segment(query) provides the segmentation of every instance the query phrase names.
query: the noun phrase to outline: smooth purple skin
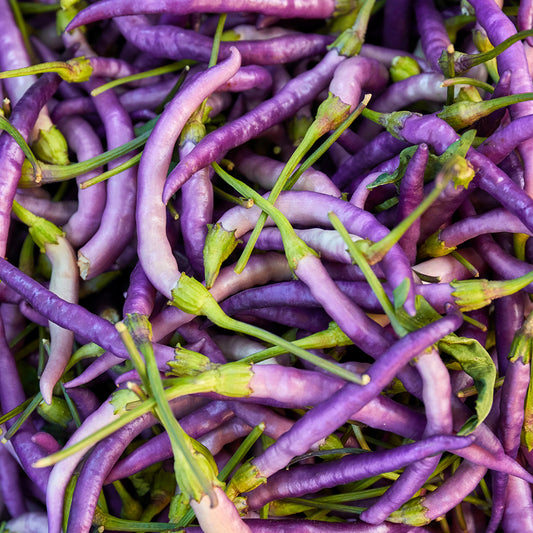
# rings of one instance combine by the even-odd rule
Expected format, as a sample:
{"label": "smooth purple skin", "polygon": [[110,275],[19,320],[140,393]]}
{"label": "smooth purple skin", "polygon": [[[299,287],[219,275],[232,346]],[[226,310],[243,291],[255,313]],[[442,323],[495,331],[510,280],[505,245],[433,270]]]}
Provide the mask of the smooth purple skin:
{"label": "smooth purple skin", "polygon": [[395,49],[406,50],[410,49],[410,37],[413,31],[412,25],[414,17],[412,0],[397,0],[394,2],[386,2],[384,8],[384,16],[382,36],[384,46]]}
{"label": "smooth purple skin", "polygon": [[349,57],[336,68],[328,90],[334,97],[338,97],[342,103],[350,106],[350,112],[352,112],[360,102],[362,90],[373,94],[382,92],[388,81],[388,70],[379,61],[361,56],[354,57]]}
{"label": "smooth purple skin", "polygon": [[[136,197],[137,167],[132,167],[110,178],[106,185],[107,197],[99,228],[87,243],[79,249],[78,255],[81,277],[85,279],[90,279],[109,269],[131,241],[135,227],[134,218]],[[132,140],[135,136],[130,118],[120,103],[114,91],[110,90],[92,98],[106,131],[107,148],[111,149]],[[112,168],[126,161],[131,156],[127,155],[113,161],[108,167]],[[101,80],[96,78],[88,83],[90,87],[98,86]]]}
{"label": "smooth purple skin", "polygon": [[[124,449],[123,447],[118,455],[114,454],[115,460],[111,468],[107,470],[104,483],[108,484],[120,479],[124,479],[160,461],[171,458],[173,454],[168,434],[164,432],[151,438],[122,459],[118,460]],[[192,438],[197,439],[222,424],[230,420],[234,415],[228,403],[223,401],[213,401],[202,405],[203,400],[195,399],[189,401],[200,401],[198,407],[180,418],[179,422],[184,431]]]}
{"label": "smooth purple skin", "polygon": [[[183,186],[181,190],[181,201],[180,224],[186,255],[194,271],[198,274],[204,274],[204,263],[203,252],[208,229],[208,224],[212,224],[214,195],[211,180],[213,171],[209,166],[195,173]],[[184,158],[194,148],[195,142],[187,141],[180,149],[180,158]]]}
{"label": "smooth purple skin", "polygon": [[[86,243],[97,230],[100,223],[106,200],[106,183],[98,183],[86,189],[78,188],[78,207],[76,213],[71,216],[63,228],[68,239],[74,247],[78,248]],[[96,156],[103,152],[101,141],[94,131],[90,124],[80,117],[73,116],[60,121],[59,126],[67,141],[70,148],[75,151],[79,162]],[[97,169],[93,171],[77,177],[75,181],[79,184],[101,173],[103,169]]]}
{"label": "smooth purple skin", "polygon": [[100,401],[97,397],[94,392],[87,388],[69,388],[68,394],[75,404],[82,421],[95,411],[100,406]]}
{"label": "smooth purple skin", "polygon": [[331,177],[334,184],[341,189],[346,189],[353,192],[361,180],[361,176],[377,165],[399,154],[403,149],[408,147],[410,144],[393,136],[387,132],[382,132],[343,163]]}
{"label": "smooth purple skin", "polygon": [[[430,101],[440,104],[444,104],[446,100],[446,88],[442,87],[442,83],[445,79],[442,73],[432,72],[415,75],[403,80],[398,81],[392,84],[381,94],[371,104],[373,110],[385,113],[404,109],[416,102],[422,100]],[[368,139],[372,139],[382,128],[381,126],[372,122],[367,120],[361,126],[357,132]]]}
{"label": "smooth purple skin", "polygon": [[[45,244],[45,252],[52,266],[52,272],[49,286],[49,290],[66,301],[74,304],[78,303],[79,275],[75,254],[69,242],[65,237],[59,236],[56,244]],[[64,372],[72,353],[74,338],[74,332],[69,328],[63,328],[50,320],[49,324],[50,340],[50,354],[39,381],[39,386],[44,400],[47,404],[51,404],[54,387],[58,382]]]}
{"label": "smooth purple skin", "polygon": [[433,0],[416,0],[415,5],[415,11],[418,30],[421,38],[421,44],[424,55],[434,72],[440,73],[441,69],[438,63],[440,57],[443,50],[446,50],[451,43],[445,27],[442,15],[435,7]]}
{"label": "smooth purple skin", "polygon": [[[289,191],[281,193],[275,205],[288,219],[292,225],[297,225],[331,227],[327,214],[333,211],[350,233],[375,241],[384,237],[389,231],[377,221],[371,213],[359,209],[346,201],[317,193],[302,191],[294,192]],[[383,258],[380,263],[391,286],[396,287],[406,278],[411,280],[411,286],[405,305],[406,310],[414,314],[414,293],[411,268],[408,259],[398,245],[394,245]],[[222,216],[218,222],[228,231],[236,230],[235,237],[239,237],[254,227],[260,212],[256,206],[249,209],[234,208]],[[271,221],[267,220],[267,225],[272,225]]]}
{"label": "smooth purple skin", "polygon": [[[471,3],[475,10],[477,22],[484,28],[491,42],[496,45],[517,32],[515,25],[503,12],[498,5],[491,0],[473,0]],[[533,91],[533,84],[529,70],[523,44],[519,41],[498,55],[497,61],[500,72],[508,70],[511,72],[510,90],[511,94],[516,94]],[[533,140],[527,140],[519,146],[519,151],[524,163],[526,184],[524,189],[530,197],[533,192]],[[513,119],[529,115],[533,112],[533,102],[523,102],[510,107],[510,112]]]}
{"label": "smooth purple skin", "polygon": [[326,87],[335,69],[345,58],[339,55],[336,50],[330,50],[315,67],[292,79],[272,98],[261,103],[251,111],[208,134],[193,150],[185,159],[181,160],[167,178],[163,192],[163,202],[167,203],[174,193],[198,170],[219,159],[229,150],[243,144],[265,131],[272,126],[279,123],[292,116],[296,110],[307,104],[311,103],[320,91]]}
{"label": "smooth purple skin", "polygon": [[426,510],[420,513],[427,521],[428,523],[443,515],[461,503],[461,501],[477,487],[479,483],[486,473],[486,468],[482,466],[476,465],[467,461],[463,461],[452,476],[448,478],[434,491],[426,493],[421,499],[421,504]]}
{"label": "smooth purple skin", "polygon": [[[20,428],[10,440],[12,446],[25,473],[42,493],[45,493],[51,468],[36,469],[31,464],[45,456],[43,450],[31,440],[36,430],[31,419],[27,419]],[[20,379],[14,358],[11,352],[5,336],[3,323],[0,319],[0,366],[2,370],[0,374],[0,404],[3,413],[7,413],[24,402],[26,398]],[[9,429],[15,421],[13,419],[6,422],[6,428]]]}
{"label": "smooth purple skin", "polygon": [[457,246],[468,240],[484,234],[503,232],[532,234],[532,232],[514,215],[504,208],[498,208],[479,215],[464,218],[453,224],[441,230],[439,234],[439,240],[447,246]]}
{"label": "smooth purple skin", "polygon": [[138,187],[136,215],[139,259],[148,278],[157,289],[168,298],[172,298],[171,292],[179,279],[180,273],[169,242],[166,236],[166,207],[161,199],[164,183],[169,166],[173,147],[183,127],[190,116],[201,103],[223,83],[233,76],[240,66],[240,57],[235,48],[230,58],[207,70],[181,91],[166,107],[145,146],[138,170]]}
{"label": "smooth purple skin", "polygon": [[[103,348],[114,353],[123,360],[128,357],[119,335],[112,324],[106,320],[78,305],[67,302],[50,291],[9,263],[4,259],[0,258],[0,277],[2,281],[12,288],[29,302],[38,313],[62,327],[73,330],[76,335],[88,342],[94,342]],[[160,347],[167,348],[172,351],[171,347]]]}
{"label": "smooth purple skin", "polygon": [[[51,222],[59,226],[65,225],[77,209],[77,202],[68,200],[60,201],[54,201],[44,195],[33,194],[34,189],[29,190],[19,189],[13,198],[25,208],[34,214],[45,218]],[[12,213],[12,218],[16,217]]]}
{"label": "smooth purple skin", "polygon": [[494,301],[494,310],[496,333],[497,363],[500,375],[505,375],[507,366],[509,363],[508,357],[510,348],[516,331],[522,326],[524,319],[524,295],[520,292],[513,295],[505,296]]}
{"label": "smooth purple skin", "polygon": [[533,529],[533,507],[531,491],[531,485],[521,480],[512,476],[508,479],[505,502],[505,508],[502,521],[502,526],[505,533],[521,533]]}
{"label": "smooth purple skin", "polygon": [[500,525],[505,509],[505,501],[509,476],[500,472],[495,472],[491,475],[492,483],[491,490],[492,488],[491,496],[492,502],[490,518],[489,522],[486,527],[486,533],[495,533]]}
{"label": "smooth purple skin", "polygon": [[[513,279],[529,273],[533,267],[529,264],[518,259],[504,251],[494,240],[490,235],[484,234],[476,238],[476,248],[483,256],[486,262],[500,279]],[[533,284],[526,286],[523,290],[527,292],[533,292]]]}
{"label": "smooth purple skin", "polygon": [[510,361],[505,371],[505,381],[502,387],[500,405],[500,416],[498,426],[498,432],[504,449],[507,455],[511,457],[516,458],[520,444],[521,433],[524,420],[524,406],[530,379],[530,363],[524,363],[521,356],[515,361]]}
{"label": "smooth purple skin", "polygon": [[100,20],[127,15],[150,14],[165,14],[184,15],[198,13],[212,13],[253,12],[268,16],[272,16],[284,18],[312,18],[325,19],[332,16],[336,8],[335,0],[313,0],[309,2],[304,2],[300,0],[286,0],[273,3],[266,3],[261,0],[237,0],[221,2],[217,0],[187,0],[178,2],[154,0],[145,0],[141,5],[122,0],[101,0],[79,12],[66,29],[67,32],[77,27]]}
{"label": "smooth purple skin", "polygon": [[[204,63],[208,63],[213,42],[211,38],[193,31],[169,25],[163,25],[151,26],[146,17],[140,15],[132,15],[114,19],[114,23],[118,26],[124,37],[142,51],[148,52],[157,57],[162,57],[175,60],[190,59]],[[226,59],[230,54],[231,48],[235,48],[241,53],[243,64],[267,65],[290,62],[324,53],[327,47],[332,41],[332,37],[316,34],[293,34],[267,40],[235,41],[221,42],[219,55],[219,59]]]}
{"label": "smooth purple skin", "polygon": [[[422,202],[424,195],[424,172],[427,164],[429,153],[427,144],[421,144],[417,149],[407,166],[404,176],[401,181],[400,185],[398,209],[398,217],[399,221],[405,219]],[[420,234],[420,218],[418,218],[410,227],[398,242],[413,265],[416,261],[417,251],[417,244]]]}
{"label": "smooth purple skin", "polygon": [[285,467],[293,457],[306,452],[314,442],[329,435],[334,431],[371,399],[376,397],[401,369],[414,357],[443,336],[455,330],[461,324],[462,318],[458,315],[448,315],[429,325],[407,335],[394,344],[373,363],[366,373],[370,378],[370,382],[366,385],[347,384],[327,401],[318,405],[297,421],[291,430],[282,436],[259,456],[251,461],[261,474],[267,477]]}
{"label": "smooth purple skin", "polygon": [[[91,530],[93,517],[100,494],[106,478],[133,439],[145,430],[158,422],[152,413],[146,413],[98,443],[85,462],[81,470],[74,492],[68,522],[67,533],[87,533]],[[188,396],[171,401],[170,405],[175,417],[181,417],[203,403],[201,399]]]}
{"label": "smooth purple skin", "polygon": [[[61,533],[61,527],[63,511],[63,502],[66,488],[71,477],[76,467],[90,447],[90,445],[53,466],[46,491],[46,503],[48,511],[48,528],[49,533]],[[110,401],[106,400],[96,411],[92,413],[72,435],[64,446],[69,446],[76,443],[112,422],[120,415],[113,412],[115,408]]]}
{"label": "smooth purple skin", "polygon": [[[427,423],[423,433],[424,437],[442,434],[451,434],[453,427],[450,399],[451,395],[451,386],[449,373],[436,350],[432,349],[429,353],[425,352],[414,361],[415,366],[421,376],[423,385],[423,400]],[[383,496],[360,515],[361,519],[372,524],[378,524],[384,521],[389,515],[412,497],[423,485],[438,465],[440,458],[440,454],[409,465]]]}
{"label": "smooth purple skin", "polygon": [[146,276],[139,261],[131,272],[130,281],[123,307],[123,316],[130,314],[137,314],[149,317],[151,315],[154,308],[156,296],[156,291]]}
{"label": "smooth purple skin", "polygon": [[[270,284],[266,286],[248,289],[229,297],[221,303],[221,307],[227,314],[232,315],[236,313],[261,306],[265,307],[287,305],[307,307],[316,307],[320,305],[312,295],[309,289],[301,281],[290,281]],[[375,313],[380,313],[382,309],[376,297],[366,282],[350,281],[336,281],[337,287],[358,305],[368,312]],[[422,295],[439,313],[445,312],[446,305],[453,304],[452,287],[446,283],[415,285],[415,292]],[[392,293],[385,287],[387,294],[391,297]]]}
{"label": "smooth purple skin", "polygon": [[[518,31],[530,30],[533,26],[533,2],[530,0],[522,0],[519,5],[517,19]],[[526,40],[529,46],[533,46],[533,40],[530,36]]]}
{"label": "smooth purple skin", "polygon": [[268,89],[273,85],[272,76],[267,69],[258,65],[246,65],[241,67],[233,77],[220,87],[220,91],[240,92],[255,88]]}
{"label": "smooth purple skin", "polygon": [[[271,189],[284,166],[282,162],[273,159],[266,156],[259,155],[252,152],[246,148],[243,148],[234,153],[231,158],[240,172],[249,180],[257,184],[266,189]],[[311,168],[303,172],[291,190],[308,190],[337,197],[341,197],[341,191],[334,185],[326,174],[318,170]]]}
{"label": "smooth purple skin", "polygon": [[6,522],[6,529],[14,533],[41,533],[46,530],[47,519],[45,513],[34,511],[32,512],[28,512],[16,518],[10,520]]}
{"label": "smooth purple skin", "polygon": [[17,517],[27,511],[27,508],[21,484],[20,475],[20,469],[16,459],[11,456],[6,446],[2,445],[0,447],[0,497],[8,512],[13,517]]}
{"label": "smooth purple skin", "polygon": [[[27,51],[23,36],[14,18],[13,13],[8,0],[0,0],[0,18],[2,21],[2,31],[0,35],[0,70],[4,71],[14,69],[27,67],[33,63]],[[34,75],[4,79],[2,85],[14,107],[26,91],[38,78]]]}
{"label": "smooth purple skin", "polygon": [[[11,209],[21,171],[22,164],[24,160],[24,154],[16,142],[11,136],[4,132],[0,137],[0,158],[2,162],[2,179],[0,183],[0,256],[5,259],[10,222]],[[60,82],[60,78],[54,74],[43,74],[38,81],[29,88],[12,111],[10,118],[11,125],[16,128],[27,141],[40,111],[56,90]]]}
{"label": "smooth purple skin", "polygon": [[[312,310],[293,307],[287,307],[275,308],[271,307],[263,309],[262,308],[250,310],[245,313],[235,315],[236,319],[247,322],[256,323],[260,327],[267,328],[272,325],[268,322],[273,322],[290,328],[305,329],[311,332],[317,332],[326,328],[331,319],[328,314],[318,309]],[[258,321],[253,319],[260,319]]]}
{"label": "smooth purple skin", "polygon": [[311,293],[329,315],[355,344],[374,358],[379,357],[389,347],[392,340],[378,324],[371,319],[351,300],[340,291],[325,269],[318,257],[314,255],[308,255],[300,259],[295,269],[296,276],[310,288]]}
{"label": "smooth purple skin", "polygon": [[288,470],[284,470],[271,476],[266,484],[261,485],[247,494],[247,502],[250,509],[259,509],[272,500],[287,497],[297,497],[316,492],[323,489],[369,477],[398,469],[427,457],[449,450],[466,447],[473,442],[473,437],[463,437],[439,435],[389,450],[372,452],[346,456],[341,459],[313,465],[296,466]]}

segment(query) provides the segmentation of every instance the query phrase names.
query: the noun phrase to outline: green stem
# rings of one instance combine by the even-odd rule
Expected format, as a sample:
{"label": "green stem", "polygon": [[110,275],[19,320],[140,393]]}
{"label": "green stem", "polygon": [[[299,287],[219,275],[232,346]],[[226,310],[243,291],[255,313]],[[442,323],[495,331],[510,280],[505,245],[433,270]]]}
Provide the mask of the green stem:
{"label": "green stem", "polygon": [[443,81],[442,86],[447,87],[454,85],[468,85],[479,88],[487,92],[492,94],[494,91],[494,87],[487,83],[473,78],[465,77],[453,77],[455,78],[450,78]]}
{"label": "green stem", "polygon": [[[352,345],[354,343],[342,331],[335,322],[331,322],[327,330],[322,331],[303,338],[292,341],[292,343],[306,350],[313,349],[319,349],[332,348],[342,346]],[[240,361],[252,364],[258,363],[280,355],[286,353],[284,349],[278,346],[274,346],[242,358]]]}
{"label": "green stem", "polygon": [[265,423],[260,423],[259,425],[255,426],[249,434],[245,438],[240,445],[237,450],[219,473],[217,477],[222,482],[224,482],[243,459],[255,443],[261,436],[265,429]]}
{"label": "green stem", "polygon": [[108,90],[124,84],[134,82],[139,80],[157,76],[177,71],[187,66],[194,64],[195,62],[191,60],[181,60],[183,61],[176,62],[160,67],[139,73],[113,80],[94,89],[90,92],[91,96],[96,96]]}
{"label": "green stem", "polygon": [[65,62],[61,61],[46,62],[17,69],[14,69],[0,72],[0,79],[2,79],[53,72],[58,74],[62,79],[68,82],[83,82],[89,80],[92,72],[92,67],[89,60],[84,57],[77,57]]}
{"label": "green stem", "polygon": [[141,152],[119,165],[111,169],[85,181],[80,184],[80,188],[85,189],[91,186],[104,181],[138,164],[142,156],[143,152]]}
{"label": "green stem", "polygon": [[2,439],[2,443],[3,442],[10,440],[22,425],[35,410],[42,401],[42,396],[39,391],[28,404],[20,416],[16,421],[5,434]]}
{"label": "green stem", "polygon": [[[155,119],[150,125],[150,129],[129,142],[84,161],[67,165],[55,165],[39,163],[42,177],[42,183],[46,183],[66,180],[71,179],[91,171],[143,146],[147,140],[155,123]],[[23,172],[20,184],[21,187],[34,187],[36,182]]]}

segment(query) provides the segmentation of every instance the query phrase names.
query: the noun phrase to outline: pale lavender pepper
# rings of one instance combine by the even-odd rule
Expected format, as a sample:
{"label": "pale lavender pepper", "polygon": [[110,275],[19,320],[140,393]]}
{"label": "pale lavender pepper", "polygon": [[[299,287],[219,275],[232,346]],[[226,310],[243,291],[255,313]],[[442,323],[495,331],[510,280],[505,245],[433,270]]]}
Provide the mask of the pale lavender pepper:
{"label": "pale lavender pepper", "polygon": [[240,66],[240,57],[235,48],[229,59],[206,71],[181,91],[168,105],[156,125],[146,145],[139,165],[138,178],[137,210],[136,214],[139,259],[148,278],[155,287],[167,297],[171,299],[171,291],[176,285],[180,275],[176,261],[166,235],[166,206],[161,200],[164,182],[170,163],[172,149],[183,127],[190,116],[203,100],[234,74]]}
{"label": "pale lavender pepper", "polygon": [[[94,235],[98,228],[105,205],[106,197],[106,188],[105,183],[96,184],[86,189],[81,189],[79,185],[84,181],[101,173],[102,169],[98,169],[77,177],[76,181],[78,185],[78,209],[63,227],[67,238],[75,248],[82,246]],[[60,121],[59,126],[67,140],[70,148],[76,152],[79,162],[96,156],[103,152],[101,141],[94,131],[90,124],[80,117],[71,117]]]}
{"label": "pale lavender pepper", "polygon": [[326,87],[337,66],[346,58],[336,50],[330,50],[314,68],[294,78],[283,87],[274,97],[261,103],[251,111],[208,134],[192,151],[186,159],[182,160],[170,174],[165,184],[163,192],[163,201],[167,202],[170,198],[194,172],[216,161],[232,148],[239,146],[263,132],[275,124],[279,123],[288,118],[299,108],[313,101],[319,92]]}
{"label": "pale lavender pepper", "polygon": [[[133,167],[123,171],[109,179],[107,183],[107,197],[99,228],[87,243],[79,249],[78,256],[81,278],[90,279],[110,268],[130,242],[135,230],[134,218],[136,194],[137,169]],[[111,149],[121,145],[133,139],[135,135],[130,118],[120,103],[115,93],[110,90],[92,98],[95,104],[106,131],[107,148]],[[108,166],[112,168],[127,160],[130,156],[125,156],[116,160]],[[88,83],[92,87],[99,85],[98,81]]]}

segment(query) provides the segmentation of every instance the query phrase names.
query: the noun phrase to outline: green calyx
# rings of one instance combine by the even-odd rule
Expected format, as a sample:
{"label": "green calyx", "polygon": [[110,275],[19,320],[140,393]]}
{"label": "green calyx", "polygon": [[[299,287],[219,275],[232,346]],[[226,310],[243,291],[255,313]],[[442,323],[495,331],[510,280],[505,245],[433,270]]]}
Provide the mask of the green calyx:
{"label": "green calyx", "polygon": [[313,126],[312,136],[318,135],[322,135],[338,127],[349,115],[351,111],[350,105],[346,104],[337,96],[334,96],[330,91],[327,98],[322,102],[318,108]]}
{"label": "green calyx", "polygon": [[[182,273],[175,288],[172,291],[172,300],[170,304],[175,306],[187,313],[194,315],[204,315],[213,320],[212,315],[219,315],[218,309],[220,309],[216,301],[210,293],[207,288],[194,278],[188,276],[184,273]],[[221,309],[220,312],[225,316]]]}
{"label": "green calyx", "polygon": [[522,93],[515,95],[511,95],[478,102],[468,101],[460,101],[444,107],[442,111],[437,114],[438,117],[444,120],[456,130],[463,129],[473,124],[478,120],[487,116],[499,109],[518,103],[533,100],[533,93]]}
{"label": "green calyx", "polygon": [[529,364],[531,360],[531,356],[533,348],[533,313],[530,313],[519,330],[515,333],[509,352],[508,358],[511,363],[521,359],[523,364]]}
{"label": "green calyx", "polygon": [[368,23],[374,6],[375,0],[365,0],[358,13],[354,24],[349,28],[343,31],[339,37],[327,48],[330,49],[336,49],[341,56],[352,57],[358,55],[365,39]]}
{"label": "green calyx", "polygon": [[241,241],[235,238],[235,231],[226,231],[219,223],[208,226],[208,232],[206,238],[203,252],[204,262],[204,275],[207,288],[211,288],[218,275],[222,264],[231,254],[236,247]]}
{"label": "green calyx", "polygon": [[171,369],[167,374],[179,377],[184,376],[193,376],[213,369],[218,365],[211,363],[208,357],[200,353],[181,347],[179,344],[175,349],[175,355],[173,360],[166,363]]}
{"label": "green calyx", "polygon": [[398,82],[421,73],[420,67],[418,63],[414,58],[407,56],[396,56],[392,61],[391,66],[389,70],[392,82]]}
{"label": "green calyx", "polygon": [[359,7],[360,2],[357,0],[335,0],[335,9],[333,13],[333,17],[337,17],[339,16],[348,14]]}
{"label": "green calyx", "polygon": [[53,395],[52,402],[49,406],[45,401],[41,401],[37,408],[37,412],[47,421],[53,424],[57,424],[64,428],[67,427],[72,418],[67,402],[63,399]]}
{"label": "green calyx", "polygon": [[36,157],[45,162],[52,164],[64,166],[69,164],[68,153],[68,145],[63,135],[56,126],[53,126],[47,130],[41,129],[36,140],[32,144],[32,149]]}
{"label": "green calyx", "polygon": [[226,493],[231,500],[233,500],[243,493],[248,492],[267,482],[267,480],[260,472],[257,467],[249,462],[247,462],[239,468],[230,481],[226,489]]}
{"label": "green calyx", "polygon": [[419,255],[421,258],[428,257],[439,257],[447,255],[458,248],[454,246],[446,246],[445,242],[440,239],[440,230],[429,237],[426,240],[421,246],[419,250]]}
{"label": "green calyx", "polygon": [[366,108],[361,113],[364,117],[382,126],[392,135],[400,140],[404,140],[400,132],[403,128],[406,120],[414,116],[422,116],[416,113],[408,111],[398,111],[390,113],[382,113],[370,110],[371,109]]}
{"label": "green calyx", "polygon": [[58,244],[58,238],[64,236],[64,232],[53,223],[32,213],[14,200],[13,205],[13,213],[25,224],[29,227],[29,232],[34,242],[39,248],[41,252],[45,253],[47,244]]}
{"label": "green calyx", "polygon": [[493,281],[482,279],[456,280],[450,283],[454,290],[452,293],[456,303],[462,312],[472,311],[484,307],[492,302],[492,300],[513,294],[517,292],[533,282],[533,271],[525,275],[511,280],[497,281]]}
{"label": "green calyx", "polygon": [[0,72],[0,79],[40,74],[48,72],[55,72],[64,80],[68,82],[84,82],[90,79],[93,69],[91,65],[90,60],[82,56],[63,62],[61,61],[48,62],[17,69]]}

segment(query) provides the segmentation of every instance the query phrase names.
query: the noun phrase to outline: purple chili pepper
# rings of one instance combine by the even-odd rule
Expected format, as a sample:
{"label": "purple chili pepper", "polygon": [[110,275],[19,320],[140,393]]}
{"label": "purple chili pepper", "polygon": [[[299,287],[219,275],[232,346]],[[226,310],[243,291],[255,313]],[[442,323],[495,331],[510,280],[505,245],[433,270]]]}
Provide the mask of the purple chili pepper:
{"label": "purple chili pepper", "polygon": [[301,453],[305,453],[314,442],[329,435],[372,398],[376,397],[397,373],[407,362],[443,336],[457,329],[463,319],[458,315],[449,315],[431,324],[409,334],[399,340],[373,363],[366,373],[371,377],[370,382],[363,386],[347,384],[327,401],[318,405],[297,421],[291,430],[283,435],[251,463],[255,471],[261,476],[268,477],[288,464],[292,458]]}
{"label": "purple chili pepper", "polygon": [[27,511],[27,508],[21,484],[20,473],[20,468],[15,458],[11,456],[5,445],[0,445],[0,493],[1,499],[5,505],[9,514],[13,517],[17,517]]}
{"label": "purple chili pepper", "polygon": [[[153,425],[157,421],[152,413],[146,413],[98,443],[81,469],[73,496],[69,516],[67,532],[88,533],[91,528],[94,514],[104,481],[126,448],[136,436]],[[175,417],[180,417],[202,403],[201,399],[189,396],[173,400],[170,404]]]}
{"label": "purple chili pepper", "polygon": [[421,39],[421,44],[424,55],[434,72],[442,72],[438,61],[443,51],[446,50],[451,43],[441,14],[435,7],[433,0],[416,0],[415,5],[415,10],[418,29]]}
{"label": "purple chili pepper", "polygon": [[79,26],[104,19],[129,15],[157,13],[182,15],[199,13],[254,12],[264,15],[285,18],[312,18],[325,19],[331,17],[339,7],[335,0],[315,0],[304,2],[285,1],[265,4],[262,0],[234,0],[222,2],[211,0],[185,0],[178,3],[170,1],[146,0],[141,4],[135,4],[122,0],[104,0],[89,6],[79,12],[69,25],[67,31]]}
{"label": "purple chili pepper", "polygon": [[[399,222],[407,217],[420,203],[423,199],[424,195],[424,174],[428,159],[429,152],[427,144],[421,144],[417,149],[407,165],[405,173],[400,184],[398,212]],[[416,261],[417,251],[417,244],[420,233],[420,219],[417,219],[400,239],[399,243],[412,264]]]}
{"label": "purple chili pepper", "polygon": [[[151,26],[146,17],[139,15],[132,15],[114,19],[114,23],[118,26],[124,37],[138,48],[157,56],[175,60],[190,59],[208,63],[213,42],[212,38],[200,34],[190,30],[168,25]],[[231,48],[236,48],[242,56],[243,64],[267,65],[279,63],[284,63],[324,53],[332,40],[329,36],[314,34],[293,34],[262,41],[239,41],[221,42],[219,58],[226,59],[230,54]]]}
{"label": "purple chili pepper", "polygon": [[[44,451],[32,441],[32,436],[36,431],[32,419],[27,419],[10,440],[18,460],[26,474],[43,494],[46,490],[51,468],[39,469],[32,467],[33,463],[45,455]],[[2,412],[6,413],[23,403],[26,399],[14,359],[7,342],[4,331],[3,323],[0,319],[0,366],[2,370],[0,374],[0,403]],[[16,422],[12,419],[5,423],[8,430]]]}
{"label": "purple chili pepper", "polygon": [[247,495],[247,503],[251,509],[259,509],[269,501],[286,497],[296,497],[316,492],[322,489],[357,480],[400,468],[430,456],[457,448],[462,448],[472,443],[473,437],[462,437],[438,435],[417,442],[388,450],[345,456],[341,459],[313,465],[296,466],[289,470],[284,470],[269,477],[268,482],[255,489]]}
{"label": "purple chili pepper", "polygon": [[230,149],[238,146],[255,137],[275,124],[279,123],[291,116],[295,110],[312,101],[316,96],[327,84],[335,69],[345,58],[334,49],[327,53],[320,62],[312,69],[294,78],[284,86],[280,92],[270,99],[263,102],[249,112],[231,122],[227,123],[204,137],[186,158],[180,161],[176,167],[169,175],[166,181],[163,192],[163,201],[167,203],[170,198],[193,173],[217,160]]}
{"label": "purple chili pepper", "polygon": [[234,49],[230,58],[202,74],[180,92],[168,105],[156,125],[145,147],[138,170],[137,226],[139,259],[147,276],[155,287],[167,297],[171,299],[171,291],[177,283],[180,274],[169,243],[166,239],[166,208],[161,199],[164,181],[170,163],[171,151],[184,124],[195,109],[221,84],[231,77],[240,66],[239,53]]}
{"label": "purple chili pepper", "polygon": [[[98,183],[86,189],[78,188],[78,208],[76,212],[63,227],[68,239],[75,248],[84,245],[93,234],[97,231],[105,205],[106,187],[104,183]],[[100,140],[89,123],[79,117],[69,117],[60,122],[59,127],[64,134],[71,148],[76,152],[79,162],[99,155],[103,150]],[[101,173],[100,168],[76,178],[77,185]]]}
{"label": "purple chili pepper", "polygon": [[[136,182],[136,168],[134,167],[123,171],[109,179],[107,185],[107,199],[98,230],[78,251],[78,262],[80,266],[80,271],[82,279],[90,279],[108,269],[120,255],[131,240],[134,232],[134,223],[133,214],[135,210]],[[106,135],[108,150],[120,145],[134,138],[133,126],[129,117],[123,108],[114,92],[109,90],[93,98],[96,107],[106,130]],[[129,157],[125,156],[115,160],[111,167],[117,166]],[[90,85],[95,86],[98,81]]]}
{"label": "purple chili pepper", "polygon": [[[491,42],[496,45],[516,33],[516,28],[512,22],[492,0],[474,0],[470,3],[475,8],[477,21],[485,30]],[[533,85],[522,43],[517,42],[498,55],[497,60],[499,69],[502,73],[508,69],[511,73],[510,88],[512,94],[516,94],[533,91]],[[519,145],[519,152],[524,162],[526,184],[525,189],[530,196],[533,190],[533,158],[532,151],[533,141],[529,140]],[[533,102],[521,102],[510,107],[511,118],[515,119],[532,113],[533,107]]]}
{"label": "purple chili pepper", "polygon": [[[6,248],[9,229],[11,208],[21,171],[22,164],[24,160],[24,154],[16,142],[11,136],[4,132],[0,137],[0,157],[3,163],[3,178],[0,184],[0,216],[1,220],[0,235],[0,254],[2,258],[6,257]],[[52,74],[43,74],[38,81],[29,88],[14,108],[10,117],[10,122],[20,133],[27,140],[40,111],[56,90],[60,82],[59,76]]]}

